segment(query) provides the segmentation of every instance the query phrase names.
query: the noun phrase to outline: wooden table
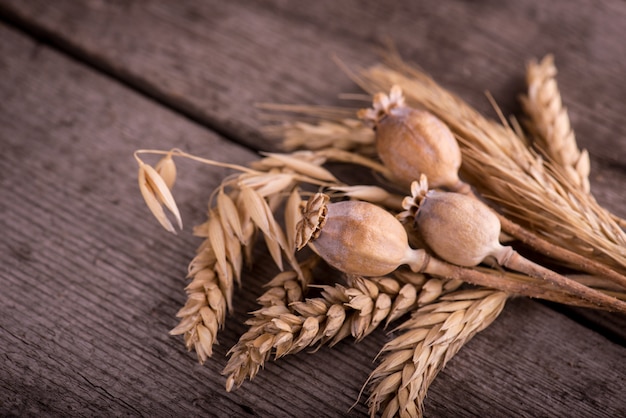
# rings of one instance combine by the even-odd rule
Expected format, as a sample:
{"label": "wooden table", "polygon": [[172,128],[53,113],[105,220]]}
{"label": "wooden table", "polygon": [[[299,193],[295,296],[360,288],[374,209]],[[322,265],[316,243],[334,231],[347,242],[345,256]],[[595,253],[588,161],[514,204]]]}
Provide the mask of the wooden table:
{"label": "wooden table", "polygon": [[[626,110],[626,4],[621,0],[550,2],[536,0],[420,2],[342,1],[291,2],[276,0],[191,1],[3,0],[0,4],[0,218],[0,416],[365,416],[364,398],[349,412],[387,335],[381,329],[358,344],[348,342],[272,362],[253,380],[231,394],[224,391],[226,353],[246,328],[243,324],[265,282],[277,272],[266,254],[260,249],[255,270],[248,272],[213,357],[202,367],[178,338],[167,334],[176,324],[175,312],[183,305],[186,267],[200,241],[192,235],[191,226],[204,221],[208,196],[228,171],[179,162],[180,180],[174,191],[187,227],[176,237],[161,230],[146,208],[137,189],[134,149],[178,147],[201,156],[237,163],[254,161],[258,150],[276,150],[278,144],[262,134],[255,102],[341,104],[337,94],[358,90],[330,59],[333,54],[352,65],[370,65],[378,60],[375,49],[389,36],[406,59],[417,62],[441,83],[490,116],[494,116],[482,92],[489,90],[506,113],[519,113],[518,95],[523,92],[524,64],[553,52],[560,71],[558,81],[581,147],[589,149],[592,162],[591,188],[600,202],[619,215],[626,216],[626,129],[623,121]],[[522,298],[509,302],[500,318],[461,350],[431,386],[426,403],[426,416],[626,416],[626,322],[624,316],[548,305]]]}

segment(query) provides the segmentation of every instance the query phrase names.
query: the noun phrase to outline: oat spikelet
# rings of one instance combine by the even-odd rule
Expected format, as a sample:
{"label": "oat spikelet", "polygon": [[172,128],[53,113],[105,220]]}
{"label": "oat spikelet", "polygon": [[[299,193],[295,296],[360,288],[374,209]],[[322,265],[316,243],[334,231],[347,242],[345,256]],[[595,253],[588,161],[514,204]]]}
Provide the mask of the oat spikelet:
{"label": "oat spikelet", "polygon": [[177,172],[176,166],[172,157],[172,153],[169,153],[159,160],[159,162],[155,165],[155,169],[157,172],[163,179],[168,189],[172,189],[176,180]]}
{"label": "oat spikelet", "polygon": [[385,345],[381,351],[384,355],[380,364],[370,375],[371,394],[368,401],[372,418],[382,409],[382,417],[402,416],[407,417],[422,417],[423,403],[428,388],[438,373],[453,356],[477,333],[489,326],[497,317],[505,305],[507,294],[499,291],[478,289],[458,291],[441,297],[439,302],[424,306],[416,311],[411,318],[397,328],[403,332]]}
{"label": "oat spikelet", "polygon": [[173,183],[171,173],[171,169],[167,171],[167,182],[156,169],[142,161],[136,156],[137,161],[139,165],[138,180],[140,191],[149,209],[165,230],[175,233],[175,229],[163,210],[163,205],[172,213],[176,220],[179,228],[182,229],[182,220],[177,206],[169,188]]}
{"label": "oat spikelet", "polygon": [[530,131],[534,138],[537,146],[550,160],[553,164],[562,168],[566,177],[575,185],[586,193],[590,191],[589,179],[588,179],[590,168],[589,156],[586,150],[579,151],[566,108],[563,106],[560,92],[556,80],[557,70],[554,64],[554,59],[552,55],[548,55],[539,62],[533,60],[527,65],[526,80],[528,88],[527,95],[521,97],[521,103],[528,118],[525,122],[525,127]]}

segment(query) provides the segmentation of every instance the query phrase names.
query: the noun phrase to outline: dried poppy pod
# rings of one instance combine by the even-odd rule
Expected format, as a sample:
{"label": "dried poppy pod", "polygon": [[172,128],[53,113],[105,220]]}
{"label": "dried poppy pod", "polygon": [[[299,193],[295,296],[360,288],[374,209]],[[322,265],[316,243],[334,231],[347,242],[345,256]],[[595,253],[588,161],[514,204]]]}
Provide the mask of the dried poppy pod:
{"label": "dried poppy pod", "polygon": [[467,267],[476,266],[490,257],[494,258],[501,266],[511,247],[504,247],[499,241],[501,227],[499,219],[491,209],[477,199],[463,194],[431,190],[423,196],[415,216],[414,220],[421,237],[434,252],[443,259],[454,264]]}
{"label": "dried poppy pod", "polygon": [[609,306],[613,309],[625,311],[626,303],[583,285],[535,263],[518,254],[512,247],[502,245],[499,240],[501,226],[498,216],[486,205],[473,196],[450,192],[429,190],[426,178],[422,176],[419,183],[415,182],[411,185],[412,196],[405,199],[403,205],[406,211],[399,215],[405,218],[412,218],[417,231],[425,243],[439,258],[450,263],[466,267],[472,267],[484,262],[496,262],[500,265],[545,281],[555,288],[599,306]]}
{"label": "dried poppy pod", "polygon": [[407,234],[401,223],[390,213],[374,204],[358,201],[346,201],[330,203],[328,196],[318,193],[309,200],[303,212],[303,218],[298,225],[298,230],[296,244],[299,249],[307,244],[329,264],[344,273],[366,276],[381,276],[389,273],[406,263],[414,270],[420,270],[426,258],[424,252],[409,247]]}
{"label": "dried poppy pod", "polygon": [[462,160],[460,148],[450,129],[440,119],[426,111],[406,107],[400,86],[393,86],[388,96],[382,93],[375,95],[372,108],[361,110],[358,116],[376,130],[376,147],[378,155],[384,164],[392,173],[395,178],[406,186],[423,174],[427,176],[432,186],[455,191],[469,187],[459,179],[458,173]]}

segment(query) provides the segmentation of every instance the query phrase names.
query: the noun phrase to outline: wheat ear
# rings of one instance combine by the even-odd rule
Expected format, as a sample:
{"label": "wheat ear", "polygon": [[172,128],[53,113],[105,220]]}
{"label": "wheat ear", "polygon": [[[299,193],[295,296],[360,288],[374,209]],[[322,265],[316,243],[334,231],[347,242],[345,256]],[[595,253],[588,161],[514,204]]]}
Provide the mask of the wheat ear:
{"label": "wheat ear", "polygon": [[560,92],[556,80],[557,71],[553,55],[548,55],[539,62],[532,60],[527,66],[526,72],[527,94],[520,98],[524,110],[528,117],[525,121],[524,125],[533,136],[537,148],[555,165],[562,168],[569,181],[587,193],[591,190],[588,179],[590,168],[589,156],[586,150],[579,150],[566,108],[563,106]]}
{"label": "wheat ear", "polygon": [[380,364],[370,375],[371,394],[368,400],[370,414],[373,418],[381,408],[383,417],[422,417],[423,401],[430,385],[438,373],[455,354],[477,333],[489,326],[499,314],[505,305],[508,294],[498,291],[479,289],[459,291],[440,297],[439,302],[422,307],[415,312],[410,319],[397,328],[403,332],[385,345],[381,351],[384,356]]}
{"label": "wheat ear", "polygon": [[293,271],[286,271],[278,274],[265,286],[269,289],[257,300],[263,307],[252,313],[253,317],[246,321],[250,328],[229,351],[230,359],[222,374],[228,375],[226,382],[226,390],[230,391],[240,386],[246,378],[250,379],[254,378],[260,369],[269,358],[273,349],[277,358],[284,355],[296,345],[303,344],[307,345],[309,330],[313,324],[292,313],[288,307],[291,304],[302,300],[307,287],[311,281],[313,269],[319,258],[314,256],[299,265],[299,272]]}
{"label": "wheat ear", "polygon": [[[194,229],[195,234],[205,238],[189,268],[189,276],[193,279],[186,289],[188,296],[187,302],[177,314],[181,321],[170,333],[173,335],[184,334],[185,342],[188,349],[194,348],[201,363],[212,355],[212,346],[216,341],[217,331],[224,325],[226,310],[232,310],[232,299],[235,279],[239,284],[243,259],[242,248],[246,250],[247,257],[251,258],[251,250],[257,230],[261,230],[264,234],[265,241],[276,264],[282,269],[281,249],[293,266],[298,270],[293,251],[288,251],[289,246],[287,238],[275,219],[267,197],[271,197],[274,190],[273,180],[261,181],[258,176],[242,175],[238,188],[227,195],[221,186],[218,192],[216,207],[210,210],[208,221]],[[280,182],[279,176],[276,181]]]}
{"label": "wheat ear", "polygon": [[368,278],[357,276],[349,276],[347,285],[323,286],[321,297],[295,303],[290,307],[303,317],[316,317],[320,325],[317,336],[311,340],[310,345],[328,343],[332,346],[349,336],[353,337],[356,341],[360,341],[382,324],[391,322],[418,307],[430,303],[442,294],[455,290],[463,283],[459,280],[445,280],[407,271],[402,271],[386,277]]}
{"label": "wheat ear", "polygon": [[187,303],[176,313],[181,322],[170,331],[171,335],[183,334],[188,350],[195,349],[201,364],[212,355],[212,347],[216,340],[218,330],[223,327],[227,310],[232,310],[232,298],[235,280],[240,283],[240,277],[243,260],[242,247],[250,248],[256,233],[256,228],[250,220],[240,216],[233,198],[237,199],[237,193],[227,195],[220,190],[217,207],[211,210],[206,223],[195,228],[196,235],[206,237],[193,260],[190,262],[188,276],[192,279],[185,289],[187,293]]}
{"label": "wheat ear", "polygon": [[[547,55],[539,62],[533,60],[528,63],[526,72],[527,94],[520,97],[523,109],[528,117],[523,121],[525,127],[533,136],[537,148],[555,165],[561,168],[565,177],[585,193],[590,193],[589,173],[590,169],[589,153],[585,150],[579,150],[574,132],[571,126],[567,110],[563,105],[560,92],[556,81],[557,69],[552,55]],[[626,227],[626,221],[612,214],[614,221],[622,227]]]}
{"label": "wheat ear", "polygon": [[273,353],[276,359],[289,354],[295,354],[308,347],[327,344],[334,345],[350,335],[359,341],[383,323],[388,323],[423,305],[431,302],[441,295],[455,290],[463,282],[456,280],[444,280],[410,272],[400,272],[394,277],[367,278],[352,276],[348,278],[348,285],[321,286],[321,297],[303,300],[303,287],[310,281],[311,265],[302,267],[306,281],[297,282],[295,272],[284,272],[275,277],[268,285],[269,289],[258,300],[263,307],[253,313],[253,317],[246,322],[250,327],[229,352],[231,357],[223,372],[228,376],[226,384],[227,391],[239,387],[246,378],[252,379]]}

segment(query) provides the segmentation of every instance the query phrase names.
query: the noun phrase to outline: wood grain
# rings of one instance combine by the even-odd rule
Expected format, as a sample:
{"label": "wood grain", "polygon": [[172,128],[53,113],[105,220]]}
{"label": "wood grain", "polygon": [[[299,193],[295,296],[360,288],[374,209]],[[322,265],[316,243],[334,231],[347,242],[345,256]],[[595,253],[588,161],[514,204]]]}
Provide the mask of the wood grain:
{"label": "wood grain", "polygon": [[372,0],[341,2],[319,1],[305,7],[294,7],[292,3],[280,0],[219,2],[186,0],[174,3],[156,0],[137,2],[106,2],[99,0],[82,2],[33,0],[26,2],[6,0],[0,9],[19,20],[27,22],[73,50],[129,81],[226,132],[233,138],[256,149],[271,146],[257,137],[259,122],[253,105],[258,102],[318,103],[333,102],[339,92],[353,91],[352,85],[329,58],[333,53],[351,65],[372,64],[378,60],[374,49],[386,38],[392,38],[406,58],[416,62],[454,91],[483,111],[493,114],[482,93],[490,90],[506,112],[520,110],[515,98],[523,89],[524,64],[530,59],[554,52],[564,98],[582,146],[589,148],[593,156],[624,168],[626,142],[614,140],[616,134],[625,135],[620,104],[626,93],[622,80],[626,71],[626,62],[614,58],[623,55],[624,22],[626,18],[626,5],[620,1],[575,0],[567,5],[529,0],[504,2],[488,0],[471,2],[456,0],[437,4],[418,2],[390,5]]}
{"label": "wood grain", "polygon": [[[370,65],[378,60],[375,50],[386,37],[392,39],[406,58],[416,62],[446,86],[489,116],[496,117],[482,93],[490,90],[505,113],[520,113],[517,97],[523,91],[524,66],[527,61],[554,52],[559,73],[558,79],[580,146],[589,149],[592,163],[591,188],[598,201],[620,216],[626,218],[626,194],[621,192],[626,181],[626,132],[622,120],[626,90],[622,82],[626,69],[626,60],[615,60],[624,53],[621,41],[626,35],[626,5],[619,1],[575,0],[566,7],[558,3],[546,5],[536,0],[497,2],[484,0],[476,2],[452,1],[439,4],[412,2],[391,6],[377,2],[320,2],[295,9],[291,3],[278,0],[255,2],[178,1],[106,2],[99,0],[83,2],[34,0],[27,2],[8,0],[0,5],[0,13],[56,46],[216,132],[255,150],[277,149],[278,143],[262,135],[256,102],[350,104],[337,100],[338,93],[357,91],[331,60],[333,54],[352,65]],[[607,331],[613,340],[626,341],[626,318],[616,315],[608,317],[584,310],[576,312],[588,325]]]}
{"label": "wood grain", "polygon": [[[0,139],[4,158],[0,159],[0,246],[0,353],[0,414],[25,416],[116,415],[301,416],[303,410],[314,416],[365,416],[363,402],[347,413],[373,365],[372,360],[388,336],[379,331],[358,345],[347,342],[311,355],[304,353],[268,365],[256,379],[230,395],[223,390],[225,353],[245,329],[243,323],[263,285],[276,271],[261,249],[256,269],[244,278],[245,286],[238,294],[236,311],[220,337],[215,358],[200,367],[181,341],[166,334],[176,324],[174,314],[184,302],[183,273],[198,241],[190,235],[190,226],[203,220],[209,193],[227,172],[181,163],[181,178],[175,190],[187,230],[175,238],[160,230],[137,194],[132,150],[142,147],[180,147],[200,155],[241,163],[257,158],[235,141],[257,150],[276,146],[260,135],[255,101],[336,103],[336,94],[353,88],[327,58],[332,51],[351,62],[366,64],[376,59],[371,47],[389,31],[402,49],[470,101],[487,110],[480,92],[488,87],[513,111],[525,59],[558,49],[557,60],[576,127],[594,157],[593,189],[611,208],[624,214],[623,167],[622,84],[624,60],[610,61],[618,51],[624,3],[603,1],[598,8],[537,7],[538,3],[451,2],[429,8],[411,5],[388,9],[379,4],[342,3],[337,10],[324,1],[297,11],[284,2],[181,2],[177,8],[171,2],[2,2],[0,10],[14,25],[37,36],[38,42],[3,25],[0,30]],[[427,416],[555,416],[626,416],[622,394],[625,382],[624,347],[536,302],[517,300],[509,303],[501,319],[466,346],[436,381],[427,399]],[[623,332],[621,316],[607,315],[600,322]],[[585,48],[559,47],[563,39]],[[515,16],[517,25],[503,25],[506,16]],[[62,55],[39,42],[63,49]],[[571,33],[582,26],[588,34]]]}

